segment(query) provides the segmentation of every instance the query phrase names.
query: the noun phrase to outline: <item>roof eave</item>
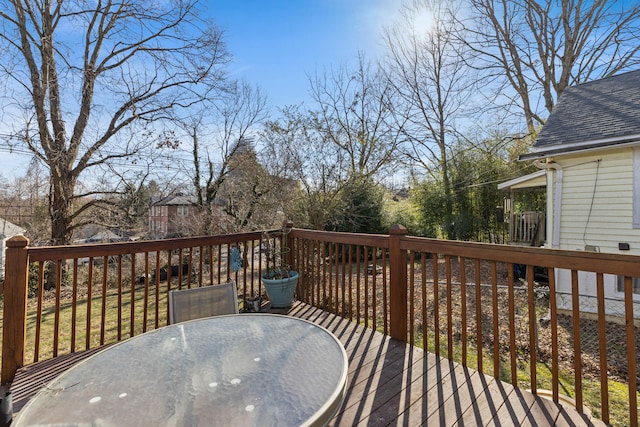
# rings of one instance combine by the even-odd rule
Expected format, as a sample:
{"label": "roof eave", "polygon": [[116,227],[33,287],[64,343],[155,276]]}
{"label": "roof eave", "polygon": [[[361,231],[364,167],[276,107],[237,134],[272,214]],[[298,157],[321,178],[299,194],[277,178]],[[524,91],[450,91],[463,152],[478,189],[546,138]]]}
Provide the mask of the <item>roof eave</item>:
{"label": "roof eave", "polygon": [[[526,175],[498,184],[498,190],[505,191],[510,189],[515,186],[522,184],[528,181],[532,181],[545,175],[547,171],[543,170],[540,170],[527,175]],[[537,187],[538,185],[533,186]]]}
{"label": "roof eave", "polygon": [[562,145],[554,149],[545,149],[542,147],[529,153],[518,156],[518,161],[534,160],[571,154],[602,150],[612,148],[618,148],[630,146],[640,145],[640,135],[633,135],[620,138],[610,139],[590,141],[578,143]]}

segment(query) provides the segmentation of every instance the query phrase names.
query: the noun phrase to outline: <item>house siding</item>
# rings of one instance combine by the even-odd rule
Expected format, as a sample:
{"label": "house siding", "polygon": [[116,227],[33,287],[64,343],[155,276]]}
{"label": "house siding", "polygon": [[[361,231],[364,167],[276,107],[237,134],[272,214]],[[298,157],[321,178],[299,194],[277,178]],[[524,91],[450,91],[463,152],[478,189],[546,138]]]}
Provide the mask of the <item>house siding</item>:
{"label": "house siding", "polygon": [[[631,147],[617,150],[553,159],[563,168],[562,202],[560,224],[560,249],[575,250],[596,250],[607,253],[640,254],[640,229],[633,228],[633,173],[634,151]],[[579,304],[582,313],[597,313],[596,286],[596,274],[580,272],[578,277],[580,291]],[[623,294],[617,291],[616,276],[604,275],[605,309],[608,315],[622,319],[624,314]],[[567,270],[559,270],[555,273],[558,292],[558,308],[562,310],[571,310],[571,272]],[[640,317],[640,295],[634,297],[634,309],[636,318]],[[618,243],[629,243],[630,250],[621,252],[618,248]],[[555,172],[553,182],[547,189],[551,192],[555,190]]]}
{"label": "house siding", "polygon": [[569,159],[555,159],[563,168],[563,181],[561,219],[560,249],[585,250],[587,246],[595,246],[600,252],[619,253],[618,242],[630,243],[631,250],[624,253],[640,254],[640,229],[634,229],[632,225],[633,187],[633,150],[629,148],[607,153],[599,153],[591,155],[575,156]]}

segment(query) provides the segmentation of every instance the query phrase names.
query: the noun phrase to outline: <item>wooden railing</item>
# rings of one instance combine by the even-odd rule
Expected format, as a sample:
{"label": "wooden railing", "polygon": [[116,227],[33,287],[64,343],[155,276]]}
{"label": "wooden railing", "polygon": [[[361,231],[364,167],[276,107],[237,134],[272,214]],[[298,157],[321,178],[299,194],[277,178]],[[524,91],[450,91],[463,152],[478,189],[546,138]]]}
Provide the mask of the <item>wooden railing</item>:
{"label": "wooden railing", "polygon": [[[640,362],[640,295],[634,293],[632,277],[640,277],[640,256],[567,251],[408,237],[403,227],[393,227],[389,236],[346,234],[294,229],[290,235],[300,275],[298,298],[329,311],[365,324],[380,331],[542,395],[548,394],[556,401],[571,397],[579,411],[591,411],[599,418],[616,425],[638,426],[638,366]],[[612,275],[623,276],[624,292],[606,297],[617,284]],[[593,281],[597,289],[596,295],[590,297],[587,288]]]}
{"label": "wooden railing", "polygon": [[533,246],[541,246],[545,239],[546,231],[545,212],[525,211],[527,212],[518,213],[511,216],[510,223],[509,239],[511,244],[517,244]]}
{"label": "wooden railing", "polygon": [[[640,256],[579,252],[428,239],[407,236],[403,226],[393,226],[388,235],[351,234],[294,229],[288,234],[291,264],[300,274],[297,292],[298,299],[443,356],[540,394],[548,389],[556,402],[564,395],[572,396],[579,411],[589,409],[606,422],[638,426],[638,382],[640,302],[634,292],[633,277],[640,277]],[[259,279],[264,263],[261,252],[263,233],[256,233],[129,243],[36,248],[20,237],[9,240],[7,249],[2,358],[2,383],[10,382],[17,367],[63,354],[106,345],[166,324],[168,290],[236,279],[240,293],[249,296],[263,295]],[[238,273],[229,270],[227,254],[232,246],[238,247],[244,261]],[[612,276],[622,276],[623,290],[611,298]],[[597,291],[590,306],[585,287],[593,281]]]}
{"label": "wooden railing", "polygon": [[[262,289],[259,277],[263,266],[260,251],[263,236],[261,232],[228,235],[152,241],[49,247],[29,247],[27,238],[20,236],[9,239],[7,243],[4,302],[2,358],[2,384],[11,382],[17,368],[26,364],[115,342],[167,324],[168,314],[167,296],[170,290],[235,280],[240,293],[248,297],[261,295]],[[228,253],[232,246],[238,247],[244,261],[239,271],[230,271]]]}

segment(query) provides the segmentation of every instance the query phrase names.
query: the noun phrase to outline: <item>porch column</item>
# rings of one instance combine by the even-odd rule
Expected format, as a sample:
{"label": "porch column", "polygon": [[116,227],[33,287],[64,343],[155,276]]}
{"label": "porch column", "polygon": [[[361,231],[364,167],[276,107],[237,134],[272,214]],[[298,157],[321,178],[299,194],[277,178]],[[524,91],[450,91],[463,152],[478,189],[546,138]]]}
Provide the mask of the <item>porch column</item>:
{"label": "porch column", "polygon": [[396,224],[390,228],[389,232],[390,284],[390,333],[391,337],[405,342],[407,341],[407,320],[408,316],[407,295],[407,251],[401,249],[400,245],[402,237],[407,235],[407,230],[403,225]]}
{"label": "porch column", "polygon": [[23,236],[14,236],[6,242],[5,276],[4,295],[3,335],[2,352],[1,381],[3,385],[12,382],[17,369],[24,365],[26,334],[27,302],[28,294],[28,248],[29,240]]}
{"label": "porch column", "polygon": [[512,188],[510,191],[510,196],[509,219],[509,243],[516,242],[517,240],[515,218],[514,208],[515,206],[515,192]]}

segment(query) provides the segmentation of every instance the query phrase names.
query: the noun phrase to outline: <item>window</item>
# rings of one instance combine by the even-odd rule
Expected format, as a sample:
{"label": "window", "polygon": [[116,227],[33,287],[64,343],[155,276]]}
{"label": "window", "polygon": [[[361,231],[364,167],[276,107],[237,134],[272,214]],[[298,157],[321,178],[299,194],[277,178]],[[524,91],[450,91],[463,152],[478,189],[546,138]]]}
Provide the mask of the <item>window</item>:
{"label": "window", "polygon": [[[635,277],[633,278],[632,279],[632,292],[637,295],[640,295],[640,278],[636,277]],[[618,276],[617,279],[617,291],[621,293],[624,293],[624,276]]]}
{"label": "window", "polygon": [[177,209],[177,215],[180,216],[188,216],[189,210],[188,206],[178,206]]}

